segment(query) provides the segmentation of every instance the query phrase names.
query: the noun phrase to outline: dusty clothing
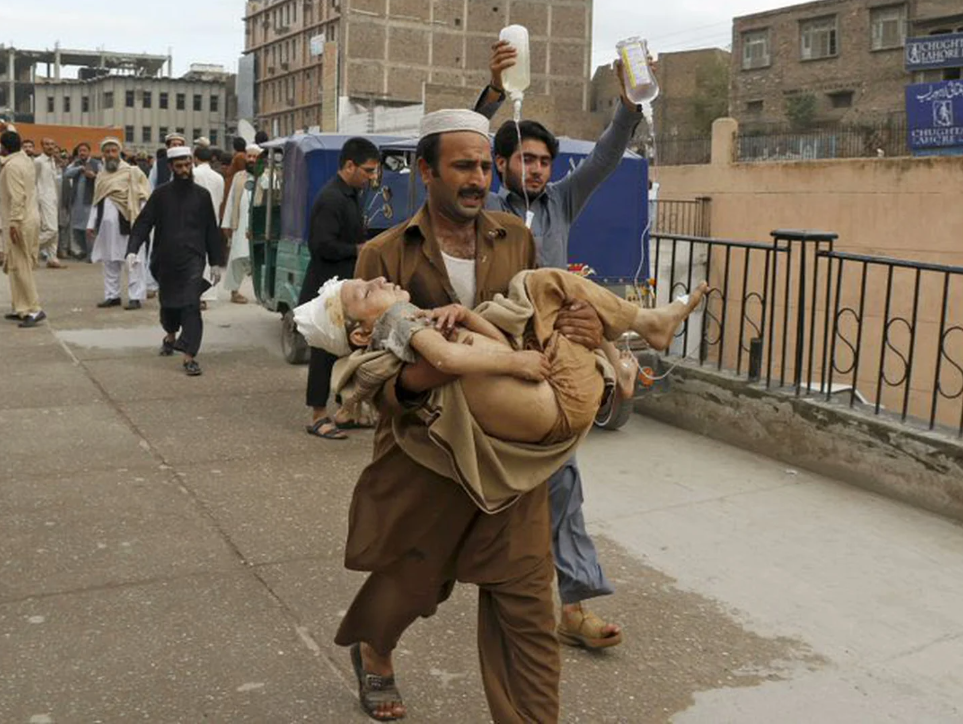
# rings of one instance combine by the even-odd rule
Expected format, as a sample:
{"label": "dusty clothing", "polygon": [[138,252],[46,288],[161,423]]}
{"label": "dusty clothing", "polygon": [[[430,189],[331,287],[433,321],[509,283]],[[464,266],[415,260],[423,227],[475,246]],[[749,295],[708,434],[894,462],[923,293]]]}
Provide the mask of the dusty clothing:
{"label": "dusty clothing", "polygon": [[[516,504],[494,516],[482,513],[460,486],[413,461],[399,446],[392,431],[392,418],[410,410],[398,401],[395,377],[384,385],[378,399],[381,411],[372,461],[359,478],[352,499],[345,559],[348,569],[372,571],[341,623],[335,642],[343,646],[362,640],[384,653],[393,649],[406,628],[419,616],[430,616],[449,595],[456,580],[479,585],[478,644],[483,681],[492,717],[498,724],[557,721],[559,660],[551,590],[553,564],[551,556],[547,489],[543,485],[521,496]],[[412,219],[369,242],[360,252],[355,276],[366,280],[382,276],[410,291],[413,303],[424,308],[443,306],[455,301],[437,243],[432,234],[425,209]],[[534,242],[522,223],[508,215],[484,213],[479,216],[476,244],[477,298],[488,299],[506,291],[516,271],[534,266]]]}
{"label": "dusty clothing", "polygon": [[[512,280],[507,297],[501,295],[477,308],[478,313],[514,338],[516,349],[523,346],[544,351],[553,371],[546,382],[553,390],[557,407],[557,421],[548,438],[537,444],[503,441],[488,433],[474,416],[458,381],[432,390],[428,400],[415,414],[393,418],[393,431],[400,446],[418,463],[461,484],[483,512],[494,513],[512,504],[522,494],[541,484],[565,464],[594,421],[602,396],[605,378],[614,384],[614,374],[604,356],[567,341],[554,330],[555,319],[566,298],[579,298],[597,308],[608,335],[615,337],[628,330],[639,309],[589,281],[563,271],[548,269],[522,272]],[[411,303],[398,303],[385,312],[374,326],[369,350],[356,352],[336,365],[334,387],[347,403],[360,403],[373,397],[383,384],[399,372],[402,362],[414,362],[417,356],[411,345],[412,337],[430,324]]]}
{"label": "dusty clothing", "polygon": [[[10,281],[13,311],[21,316],[41,311],[33,273],[39,249],[40,218],[37,198],[36,175],[33,162],[20,150],[0,160],[0,210],[5,254],[3,268]],[[15,226],[19,230],[23,243],[19,245],[12,244],[10,230]]]}

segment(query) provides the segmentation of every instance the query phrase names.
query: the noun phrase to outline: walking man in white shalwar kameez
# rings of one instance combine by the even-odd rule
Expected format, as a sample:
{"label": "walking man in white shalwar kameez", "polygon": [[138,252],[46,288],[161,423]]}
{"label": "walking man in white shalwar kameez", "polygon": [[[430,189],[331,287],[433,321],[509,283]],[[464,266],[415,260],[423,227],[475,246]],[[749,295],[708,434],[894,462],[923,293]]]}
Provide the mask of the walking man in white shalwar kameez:
{"label": "walking man in white shalwar kameez", "polygon": [[224,217],[221,225],[228,240],[229,256],[223,283],[225,289],[231,292],[231,302],[245,305],[249,300],[238,291],[244,279],[250,272],[249,212],[256,181],[254,174],[255,165],[261,153],[261,147],[252,144],[246,147],[246,166],[244,171],[235,173],[224,210]]}
{"label": "walking man in white shalwar kameez", "polygon": [[57,259],[57,251],[59,243],[59,211],[61,176],[61,171],[54,156],[56,152],[56,142],[50,138],[43,138],[42,143],[43,152],[34,159],[36,172],[37,194],[41,225],[40,230],[39,261],[45,261],[48,268],[65,268]]}
{"label": "walking man in white shalwar kameez", "polygon": [[[210,163],[214,153],[209,146],[209,140],[207,146],[200,144],[203,139],[197,139],[198,143],[193,150],[193,155],[195,166],[193,171],[194,183],[209,191],[214,207],[215,220],[219,217],[220,210],[225,192],[223,176],[212,169]],[[203,310],[206,306],[206,302],[217,300],[216,286],[213,286],[201,296]],[[205,278],[211,278],[210,267],[206,265],[204,273]]]}
{"label": "walking man in white shalwar kameez", "polygon": [[[117,138],[107,137],[101,144],[104,169],[96,178],[93,201],[87,227],[88,246],[92,245],[91,261],[103,261],[104,287],[104,300],[97,305],[100,309],[121,305],[121,278],[125,265],[130,232],[133,224],[150,194],[150,186],[146,177],[140,169],[121,160],[122,145]],[[128,269],[128,310],[140,309],[147,293],[146,264],[142,263]],[[145,251],[141,248],[140,255],[144,258]]]}

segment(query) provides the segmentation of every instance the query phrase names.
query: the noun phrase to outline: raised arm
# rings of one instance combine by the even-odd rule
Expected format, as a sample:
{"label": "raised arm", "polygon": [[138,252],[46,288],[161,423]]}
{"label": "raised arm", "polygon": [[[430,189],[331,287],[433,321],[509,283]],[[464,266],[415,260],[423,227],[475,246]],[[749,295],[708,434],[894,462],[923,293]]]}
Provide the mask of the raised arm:
{"label": "raised arm", "polygon": [[476,101],[474,110],[490,119],[494,117],[500,108],[506,97],[502,86],[502,73],[507,69],[515,65],[517,52],[508,42],[499,40],[492,47],[492,54],[490,60],[491,79],[488,85],[484,88]]}

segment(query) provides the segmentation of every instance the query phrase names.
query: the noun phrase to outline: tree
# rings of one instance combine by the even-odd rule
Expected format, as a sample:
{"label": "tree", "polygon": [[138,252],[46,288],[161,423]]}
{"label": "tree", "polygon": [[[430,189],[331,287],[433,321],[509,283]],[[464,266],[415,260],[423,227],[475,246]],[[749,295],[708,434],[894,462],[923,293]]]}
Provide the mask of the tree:
{"label": "tree", "polygon": [[696,70],[696,92],[692,102],[692,114],[695,134],[700,135],[710,133],[713,122],[729,113],[729,94],[730,68],[728,60],[724,56],[716,55],[701,63]]}
{"label": "tree", "polygon": [[792,131],[799,131],[811,129],[816,113],[817,103],[816,96],[811,93],[799,93],[788,96],[785,101],[785,109]]}

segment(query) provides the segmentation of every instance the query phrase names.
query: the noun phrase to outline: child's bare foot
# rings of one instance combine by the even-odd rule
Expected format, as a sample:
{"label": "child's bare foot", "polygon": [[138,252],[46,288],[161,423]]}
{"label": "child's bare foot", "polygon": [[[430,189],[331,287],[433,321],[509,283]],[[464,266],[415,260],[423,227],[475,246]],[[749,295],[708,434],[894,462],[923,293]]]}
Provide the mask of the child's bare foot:
{"label": "child's bare foot", "polygon": [[708,282],[702,282],[688,295],[680,298],[668,305],[649,310],[645,322],[646,330],[643,335],[647,343],[656,350],[664,350],[668,348],[680,326],[692,312],[696,310],[709,290]]}
{"label": "child's bare foot", "polygon": [[627,350],[622,350],[619,355],[618,363],[616,366],[616,377],[619,394],[623,400],[631,399],[634,395],[639,371],[639,364],[637,359],[631,351]]}

